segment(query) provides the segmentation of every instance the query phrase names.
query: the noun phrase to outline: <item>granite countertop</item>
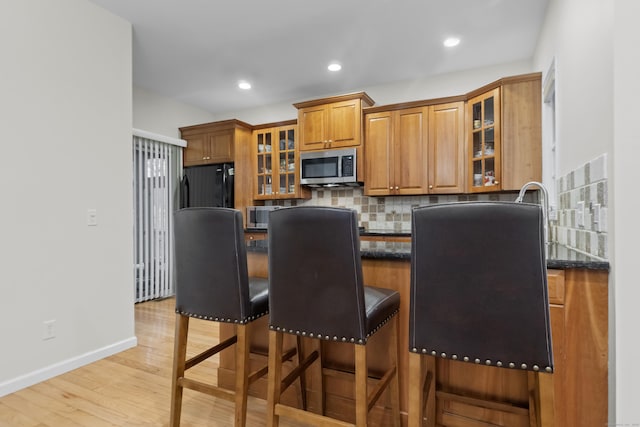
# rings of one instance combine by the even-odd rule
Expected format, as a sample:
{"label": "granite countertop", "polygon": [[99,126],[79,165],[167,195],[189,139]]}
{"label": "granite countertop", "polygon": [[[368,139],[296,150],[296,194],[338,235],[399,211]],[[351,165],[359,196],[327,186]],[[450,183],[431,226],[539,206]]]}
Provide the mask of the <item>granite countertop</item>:
{"label": "granite countertop", "polygon": [[[610,265],[608,261],[593,257],[566,246],[552,243],[549,247],[549,252],[547,260],[547,268],[560,269],[567,269],[578,268],[609,271]],[[361,240],[361,254],[362,258],[378,259],[411,260],[411,242],[397,242],[373,241]],[[388,230],[368,230],[361,232],[362,236],[410,237],[410,233]],[[253,240],[247,242],[247,250],[251,252],[268,252],[268,240]],[[247,229],[246,232],[266,232],[266,229]]]}

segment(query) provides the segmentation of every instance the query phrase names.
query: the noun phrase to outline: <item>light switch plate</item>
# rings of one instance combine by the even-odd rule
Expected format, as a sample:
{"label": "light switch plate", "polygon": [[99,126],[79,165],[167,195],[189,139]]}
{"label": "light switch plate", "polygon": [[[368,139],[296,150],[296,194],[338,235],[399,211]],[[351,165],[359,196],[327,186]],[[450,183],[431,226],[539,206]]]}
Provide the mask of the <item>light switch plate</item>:
{"label": "light switch plate", "polygon": [[577,204],[576,215],[576,225],[579,227],[584,227],[585,209],[585,202],[580,200]]}
{"label": "light switch plate", "polygon": [[97,210],[95,209],[88,209],[87,212],[87,225],[90,226],[97,226]]}

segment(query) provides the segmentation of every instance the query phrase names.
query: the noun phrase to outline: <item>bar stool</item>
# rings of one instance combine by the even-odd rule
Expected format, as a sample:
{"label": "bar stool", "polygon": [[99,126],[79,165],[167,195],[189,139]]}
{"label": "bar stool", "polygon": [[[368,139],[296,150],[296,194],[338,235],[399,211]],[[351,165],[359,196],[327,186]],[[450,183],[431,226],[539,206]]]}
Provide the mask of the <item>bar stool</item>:
{"label": "bar stool", "polygon": [[[227,208],[186,208],[176,212],[174,216],[175,257],[176,269],[176,317],[171,406],[171,426],[177,427],[180,423],[183,389],[190,388],[235,403],[235,427],[245,427],[248,389],[250,384],[267,373],[267,364],[253,373],[249,372],[250,339],[248,327],[251,322],[268,313],[268,279],[249,277],[248,275],[242,216],[239,211]],[[185,377],[185,371],[235,344],[236,375],[235,392],[211,384]],[[190,317],[212,321],[236,324],[236,334],[186,361],[186,353],[189,322]],[[288,361],[295,353],[295,348],[284,356]]]}
{"label": "bar stool", "polygon": [[[269,289],[270,293],[268,411],[267,426],[277,426],[281,415],[314,425],[331,426],[366,426],[368,413],[385,389],[389,388],[392,411],[391,415],[393,426],[400,427],[398,372],[397,315],[401,296],[396,291],[366,286],[363,283],[356,212],[349,209],[311,206],[286,208],[271,212],[269,222]],[[310,366],[316,367],[316,378],[330,372],[322,363],[322,343],[329,341],[353,345],[355,354],[355,424],[333,419],[324,415],[324,390],[319,391],[319,414],[286,406],[280,403],[280,396],[288,384]],[[368,393],[367,382],[370,377],[367,364],[367,341],[384,325],[391,327],[388,358],[389,367]],[[317,346],[300,364],[301,369],[282,379],[281,362],[283,334],[292,334],[313,339]],[[318,384],[323,387],[324,378]]]}
{"label": "bar stool", "polygon": [[[554,372],[547,287],[543,212],[539,205],[502,202],[471,202],[425,206],[413,209],[412,227],[411,295],[409,323],[409,427],[422,426],[425,401],[427,408],[426,418],[429,426],[443,424],[442,409],[445,402],[450,405],[469,405],[498,412],[500,418],[519,417],[524,425],[527,416],[529,426],[553,426],[553,395],[552,376],[538,374]],[[519,402],[503,401],[499,397],[460,389],[467,384],[452,386],[437,374],[461,368],[466,368],[466,372],[492,368],[465,367],[463,362],[511,370],[526,371],[526,378],[521,381],[528,388],[520,394],[529,398]],[[491,419],[491,425],[513,425],[507,421],[503,424]],[[429,366],[425,376],[425,361]],[[469,425],[477,425],[468,419]]]}

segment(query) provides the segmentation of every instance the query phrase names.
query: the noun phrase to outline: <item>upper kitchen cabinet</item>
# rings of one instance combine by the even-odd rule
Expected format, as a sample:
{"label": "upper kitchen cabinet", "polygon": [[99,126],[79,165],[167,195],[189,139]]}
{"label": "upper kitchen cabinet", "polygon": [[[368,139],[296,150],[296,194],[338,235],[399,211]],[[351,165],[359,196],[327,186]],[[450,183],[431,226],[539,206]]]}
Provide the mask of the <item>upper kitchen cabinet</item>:
{"label": "upper kitchen cabinet", "polygon": [[234,162],[235,146],[238,139],[246,134],[251,132],[251,125],[245,123],[238,120],[226,120],[180,128],[181,133],[181,137],[187,141],[187,146],[183,151],[183,162],[185,167],[190,166],[221,163],[228,162]]}
{"label": "upper kitchen cabinet", "polygon": [[365,194],[372,196],[395,195],[449,194],[464,192],[464,102],[451,98],[451,102],[426,105],[429,101],[417,102],[365,109]]}
{"label": "upper kitchen cabinet", "polygon": [[297,127],[296,120],[258,126],[254,128],[252,139],[253,143],[252,154],[255,174],[254,191],[254,200],[260,200],[307,198],[311,195],[309,190],[300,187],[299,150],[297,146],[298,142],[296,137]]}
{"label": "upper kitchen cabinet", "polygon": [[373,105],[374,101],[364,92],[338,96],[293,104],[298,110],[298,122],[300,133],[300,151],[360,146],[361,142],[363,124],[362,119],[362,108]]}
{"label": "upper kitchen cabinet", "polygon": [[540,181],[542,173],[541,132],[541,73],[534,73],[513,77],[505,78],[470,93],[467,105],[468,169],[468,187],[470,192],[481,192],[507,190],[518,190],[528,181]]}

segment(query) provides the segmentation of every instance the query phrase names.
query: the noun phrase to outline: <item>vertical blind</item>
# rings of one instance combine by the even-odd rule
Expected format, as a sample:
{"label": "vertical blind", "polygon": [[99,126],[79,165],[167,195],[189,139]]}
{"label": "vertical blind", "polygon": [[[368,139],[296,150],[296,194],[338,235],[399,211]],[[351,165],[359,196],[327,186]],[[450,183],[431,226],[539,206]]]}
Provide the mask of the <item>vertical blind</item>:
{"label": "vertical blind", "polygon": [[134,129],[133,143],[134,229],[135,303],[174,295],[173,213],[178,207],[180,173],[182,169],[182,149],[185,145],[184,141],[152,134]]}

